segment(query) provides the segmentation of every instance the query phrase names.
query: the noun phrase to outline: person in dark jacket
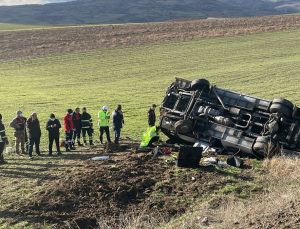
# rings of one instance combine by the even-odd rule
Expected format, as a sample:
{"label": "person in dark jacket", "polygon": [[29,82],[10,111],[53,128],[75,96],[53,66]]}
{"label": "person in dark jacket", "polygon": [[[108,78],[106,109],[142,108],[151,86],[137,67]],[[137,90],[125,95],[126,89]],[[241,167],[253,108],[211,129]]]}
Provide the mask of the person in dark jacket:
{"label": "person in dark jacket", "polygon": [[155,112],[156,106],[154,103],[150,108],[148,112],[148,123],[150,127],[155,126],[156,120],[156,116]]}
{"label": "person in dark jacket", "polygon": [[66,116],[64,117],[64,121],[65,139],[65,143],[66,151],[69,152],[71,150],[75,150],[73,139],[73,136],[75,128],[74,126],[73,119],[73,110],[68,108]]}
{"label": "person in dark jacket", "polygon": [[124,118],[122,110],[122,106],[121,105],[117,105],[117,107],[115,111],[113,113],[113,128],[115,132],[115,144],[119,144],[119,140],[121,133],[121,129],[123,128],[124,122]]}
{"label": "person in dark jacket", "polygon": [[59,120],[57,118],[56,120],[55,114],[51,114],[49,119],[46,125],[46,130],[48,131],[49,135],[49,156],[52,156],[52,150],[53,142],[55,141],[57,151],[57,155],[61,155],[60,148],[60,146],[59,141],[61,124]]}
{"label": "person in dark jacket", "polygon": [[74,113],[73,114],[73,122],[75,130],[74,134],[73,135],[73,139],[74,143],[76,142],[76,138],[77,138],[77,142],[78,146],[83,146],[80,141],[82,126],[80,110],[80,108],[76,108]]}
{"label": "person in dark jacket", "polygon": [[27,121],[27,125],[29,142],[29,148],[28,150],[29,158],[32,159],[33,145],[35,145],[36,153],[36,154],[40,156],[41,155],[39,145],[40,147],[40,143],[41,133],[40,124],[37,115],[38,114],[34,112]]}
{"label": "person in dark jacket", "polygon": [[93,140],[93,123],[91,115],[88,113],[86,108],[85,106],[82,110],[81,120],[82,126],[82,133],[84,144],[85,145],[87,145],[87,141],[86,134],[88,134],[89,138],[89,143],[91,146],[94,145]]}
{"label": "person in dark jacket", "polygon": [[26,151],[27,151],[28,153],[28,148],[26,143],[26,150],[25,152],[25,144],[27,141],[26,122],[27,120],[23,115],[22,111],[17,111],[17,115],[16,118],[14,118],[10,124],[10,127],[14,128],[15,132],[14,131],[16,152],[19,156],[20,154],[20,144],[21,146],[21,150],[22,154],[26,154]]}
{"label": "person in dark jacket", "polygon": [[2,122],[2,116],[0,113],[0,164],[4,164],[7,162],[4,159],[3,153],[5,146],[9,144],[8,139],[6,135],[5,127]]}

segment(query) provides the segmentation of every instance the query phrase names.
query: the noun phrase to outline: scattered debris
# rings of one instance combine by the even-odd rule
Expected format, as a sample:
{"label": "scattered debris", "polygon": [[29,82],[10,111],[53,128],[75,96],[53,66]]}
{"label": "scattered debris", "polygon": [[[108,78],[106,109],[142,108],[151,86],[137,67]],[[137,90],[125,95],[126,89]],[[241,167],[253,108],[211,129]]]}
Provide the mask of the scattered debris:
{"label": "scattered debris", "polygon": [[205,158],[203,161],[204,165],[217,165],[219,160],[215,157],[208,157],[210,158]]}
{"label": "scattered debris", "polygon": [[104,161],[109,159],[111,157],[107,156],[97,156],[99,157],[94,157],[89,160],[96,161]]}
{"label": "scattered debris", "polygon": [[235,156],[230,156],[232,157],[228,157],[226,162],[227,162],[228,165],[233,166],[238,168],[242,168],[244,164],[244,161],[241,159]]}

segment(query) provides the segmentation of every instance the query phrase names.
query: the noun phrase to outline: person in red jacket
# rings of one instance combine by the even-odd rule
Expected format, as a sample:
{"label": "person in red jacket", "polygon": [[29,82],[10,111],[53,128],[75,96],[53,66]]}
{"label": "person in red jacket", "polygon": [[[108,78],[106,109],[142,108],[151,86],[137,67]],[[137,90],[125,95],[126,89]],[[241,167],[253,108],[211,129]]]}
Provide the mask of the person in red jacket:
{"label": "person in red jacket", "polygon": [[64,120],[65,138],[65,143],[66,151],[68,152],[75,149],[73,139],[74,130],[73,115],[73,110],[68,108],[66,116],[65,115]]}

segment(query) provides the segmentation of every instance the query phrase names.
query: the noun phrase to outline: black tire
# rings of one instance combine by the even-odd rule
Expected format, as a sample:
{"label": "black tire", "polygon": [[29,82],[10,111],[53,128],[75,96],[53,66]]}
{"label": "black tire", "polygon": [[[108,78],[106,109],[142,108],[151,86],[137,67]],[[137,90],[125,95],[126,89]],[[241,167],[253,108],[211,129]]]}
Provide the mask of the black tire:
{"label": "black tire", "polygon": [[180,120],[176,122],[174,127],[175,127],[176,132],[182,134],[186,134],[190,132],[192,132],[193,128],[193,122],[190,120]]}
{"label": "black tire", "polygon": [[193,80],[191,83],[190,88],[192,90],[201,90],[208,91],[210,87],[210,84],[208,80],[204,79],[195,79],[197,80]]}
{"label": "black tire", "polygon": [[258,136],[253,146],[253,149],[256,155],[261,158],[264,158],[267,153],[269,141],[269,138],[265,136]]}
{"label": "black tire", "polygon": [[291,109],[295,108],[294,107],[294,104],[290,101],[286,99],[280,98],[278,99],[274,99],[272,103],[281,104],[282,104],[290,108]]}
{"label": "black tire", "polygon": [[294,107],[293,103],[285,99],[274,99],[270,107],[269,111],[272,113],[280,113],[284,115],[286,117],[290,118],[292,116]]}

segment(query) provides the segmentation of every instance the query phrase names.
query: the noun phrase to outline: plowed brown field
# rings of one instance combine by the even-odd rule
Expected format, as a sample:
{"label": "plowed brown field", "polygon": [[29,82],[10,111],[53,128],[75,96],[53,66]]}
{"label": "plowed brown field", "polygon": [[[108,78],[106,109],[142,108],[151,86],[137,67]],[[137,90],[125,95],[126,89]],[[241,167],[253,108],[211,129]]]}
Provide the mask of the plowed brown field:
{"label": "plowed brown field", "polygon": [[300,27],[300,15],[284,16],[256,17],[248,18],[196,20],[160,23],[120,25],[69,27],[46,29],[38,29],[18,31],[8,31],[0,32],[0,60],[7,60],[25,58],[29,58],[59,53],[66,53],[104,48],[123,47],[153,43],[158,43],[172,41],[181,41],[194,40],[205,37],[230,36],[235,35],[297,28]]}

